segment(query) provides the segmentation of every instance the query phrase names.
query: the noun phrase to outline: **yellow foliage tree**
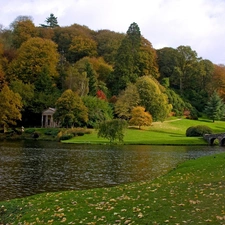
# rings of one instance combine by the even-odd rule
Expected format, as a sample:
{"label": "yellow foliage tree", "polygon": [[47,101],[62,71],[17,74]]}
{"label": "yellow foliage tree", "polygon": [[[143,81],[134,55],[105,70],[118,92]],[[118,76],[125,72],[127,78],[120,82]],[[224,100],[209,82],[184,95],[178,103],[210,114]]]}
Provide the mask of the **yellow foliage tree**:
{"label": "yellow foliage tree", "polygon": [[43,72],[45,70],[51,78],[57,78],[58,74],[56,67],[59,60],[59,55],[57,52],[57,45],[52,41],[47,39],[37,38],[31,38],[22,44],[18,51],[18,56],[11,64],[8,72],[11,77],[15,76],[17,78],[21,80],[25,83],[29,83],[33,84]]}
{"label": "yellow foliage tree", "polygon": [[21,18],[20,17],[16,19],[12,25],[13,29],[12,34],[12,39],[13,45],[15,48],[19,48],[22,44],[23,43],[29,39],[37,36],[37,30],[34,24],[30,18],[29,17]]}
{"label": "yellow foliage tree", "polygon": [[0,93],[0,125],[4,127],[4,132],[6,131],[9,125],[16,125],[16,122],[17,120],[21,120],[21,114],[22,104],[20,95],[11,91],[7,85],[5,85]]}
{"label": "yellow foliage tree", "polygon": [[92,39],[88,37],[81,36],[77,36],[72,39],[72,41],[71,45],[69,49],[69,50],[73,56],[72,57],[74,61],[75,62],[86,56],[92,57],[90,56],[96,56],[97,54],[97,43]]}
{"label": "yellow foliage tree", "polygon": [[138,106],[134,108],[133,109],[131,113],[132,117],[129,122],[130,125],[138,126],[139,128],[140,130],[141,128],[141,126],[150,126],[152,123],[152,116],[147,112],[146,112],[144,107]]}

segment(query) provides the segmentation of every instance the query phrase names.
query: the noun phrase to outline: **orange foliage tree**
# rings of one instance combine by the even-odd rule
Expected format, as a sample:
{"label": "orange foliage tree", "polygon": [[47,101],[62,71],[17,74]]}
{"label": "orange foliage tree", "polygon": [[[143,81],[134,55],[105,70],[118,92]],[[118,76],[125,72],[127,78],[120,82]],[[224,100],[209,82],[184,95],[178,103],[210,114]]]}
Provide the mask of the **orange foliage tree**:
{"label": "orange foliage tree", "polygon": [[138,126],[140,130],[141,128],[141,126],[150,126],[152,122],[152,116],[147,112],[146,112],[144,107],[138,106],[134,108],[133,107],[132,113],[131,111],[132,117],[129,122],[130,125]]}
{"label": "orange foliage tree", "polygon": [[223,65],[214,65],[214,69],[213,80],[211,86],[212,84],[212,91],[215,90],[218,92],[219,96],[223,98],[224,101],[225,99],[225,66]]}

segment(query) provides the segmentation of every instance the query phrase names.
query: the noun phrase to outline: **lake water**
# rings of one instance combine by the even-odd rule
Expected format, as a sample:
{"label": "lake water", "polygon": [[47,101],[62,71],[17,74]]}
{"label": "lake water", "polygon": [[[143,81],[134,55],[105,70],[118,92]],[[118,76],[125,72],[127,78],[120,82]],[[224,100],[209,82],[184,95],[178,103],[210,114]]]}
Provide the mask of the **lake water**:
{"label": "lake water", "polygon": [[164,146],[130,145],[118,145],[114,146],[104,145],[83,145],[65,144],[53,142],[29,141],[19,141],[15,142],[0,142],[0,201],[10,199],[32,195],[37,193],[68,190],[74,190],[113,186],[118,184],[127,183],[145,180],[151,180],[167,172],[178,164],[184,161],[202,156],[225,151],[225,147],[213,146]]}

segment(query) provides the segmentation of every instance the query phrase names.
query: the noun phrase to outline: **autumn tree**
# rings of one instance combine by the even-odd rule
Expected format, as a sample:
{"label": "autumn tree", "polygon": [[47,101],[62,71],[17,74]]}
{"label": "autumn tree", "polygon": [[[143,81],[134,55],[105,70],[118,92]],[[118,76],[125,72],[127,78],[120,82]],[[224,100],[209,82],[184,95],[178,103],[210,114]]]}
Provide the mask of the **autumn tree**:
{"label": "autumn tree", "polygon": [[72,40],[72,42],[70,46],[69,50],[71,57],[73,60],[73,62],[75,62],[83,58],[84,57],[89,56],[96,56],[97,54],[97,46],[96,42],[92,39],[88,37],[82,36],[75,36]]}
{"label": "autumn tree", "polygon": [[114,65],[116,57],[117,52],[119,47],[120,47],[121,43],[125,36],[125,34],[112,31],[108,30],[100,30],[96,32],[95,39],[97,43],[97,49],[98,55],[104,58],[106,62],[110,64],[110,65]]}
{"label": "autumn tree", "polygon": [[113,71],[113,67],[107,63],[106,62],[104,59],[105,58],[100,57],[96,58],[97,57],[90,57],[92,58],[88,58],[88,61],[92,66],[96,74],[96,76],[98,79],[98,81],[106,83],[108,77]]}
{"label": "autumn tree", "polygon": [[223,99],[224,101],[225,99],[225,65],[214,65],[213,78],[211,83],[211,87],[210,85],[209,90],[211,89],[216,90]]}
{"label": "autumn tree", "polygon": [[152,76],[155,78],[159,78],[160,74],[158,69],[157,60],[157,56],[156,51],[148,40],[143,37],[141,37],[141,41],[140,45],[139,56],[138,64],[139,70],[140,71],[139,76],[151,75]]}
{"label": "autumn tree", "polygon": [[111,143],[117,140],[120,142],[124,142],[123,141],[125,130],[127,127],[127,122],[124,120],[118,119],[114,119],[112,120],[104,121],[99,124],[98,129],[98,137],[100,137],[108,139],[110,142]]}
{"label": "autumn tree", "polygon": [[[91,39],[92,39],[93,35],[93,31],[91,30],[86,26],[82,26],[78,24],[72,24],[74,25],[63,27],[58,27],[54,28],[54,36],[52,40],[58,45],[58,49],[61,53],[62,50],[64,53],[64,55],[67,61],[71,63],[74,63],[73,53],[71,53],[69,49],[70,49],[72,42],[73,38],[77,37],[78,36],[85,37]],[[49,29],[45,29],[43,30],[47,30]]]}
{"label": "autumn tree", "polygon": [[144,107],[152,116],[154,121],[164,121],[171,111],[172,107],[168,102],[168,98],[166,94],[165,93],[161,91],[162,87],[153,79],[147,76],[143,76],[138,79],[135,85],[136,85],[140,98],[140,105]]}
{"label": "autumn tree", "polygon": [[17,121],[20,120],[21,120],[21,113],[22,105],[21,98],[19,94],[15,93],[9,89],[9,87],[5,85],[1,91],[0,94],[0,125],[4,127],[4,132],[8,130],[6,129],[11,125],[16,125]]}
{"label": "autumn tree", "polygon": [[214,91],[207,104],[205,108],[205,113],[209,119],[212,119],[213,123],[215,120],[219,120],[223,118],[224,117],[225,109],[225,105],[223,101],[217,93],[218,92]]}
{"label": "autumn tree", "polygon": [[3,44],[0,43],[0,92],[1,90],[4,86],[6,84],[5,71],[5,65],[7,64],[7,60],[4,56],[3,53],[4,55],[4,51]]}
{"label": "autumn tree", "polygon": [[82,100],[78,95],[78,94],[73,92],[73,91],[69,89],[64,92],[63,93],[56,103],[56,107],[57,109],[54,115],[54,120],[55,120],[60,123],[62,127],[67,127],[80,126],[84,124],[88,121],[88,110],[86,106],[84,104]]}
{"label": "autumn tree", "polygon": [[57,47],[55,43],[50,40],[39,38],[31,38],[22,44],[18,51],[18,56],[10,65],[9,72],[8,76],[12,79],[13,77],[21,80],[25,83],[29,83],[33,84],[38,78],[43,71],[43,69],[47,70],[49,75],[53,80],[58,77],[58,73],[56,69],[57,64],[59,59],[59,55],[57,52]]}
{"label": "autumn tree", "polygon": [[118,117],[123,119],[128,120],[131,118],[131,112],[133,108],[138,106],[140,102],[140,99],[138,91],[136,86],[135,85],[130,83],[126,88],[125,90],[120,93],[115,104],[115,113]]}
{"label": "autumn tree", "polygon": [[11,24],[12,29],[13,27],[12,34],[12,43],[14,48],[18,49],[22,44],[23,43],[30,39],[30,38],[38,36],[37,35],[37,30],[31,18],[29,17],[23,17],[19,16],[21,17],[17,17],[15,21]]}
{"label": "autumn tree", "polygon": [[133,107],[131,114],[131,118],[129,122],[130,125],[138,126],[139,128],[140,130],[141,128],[141,126],[150,126],[152,122],[152,116],[147,112],[146,112],[144,107],[138,106],[134,108]]}

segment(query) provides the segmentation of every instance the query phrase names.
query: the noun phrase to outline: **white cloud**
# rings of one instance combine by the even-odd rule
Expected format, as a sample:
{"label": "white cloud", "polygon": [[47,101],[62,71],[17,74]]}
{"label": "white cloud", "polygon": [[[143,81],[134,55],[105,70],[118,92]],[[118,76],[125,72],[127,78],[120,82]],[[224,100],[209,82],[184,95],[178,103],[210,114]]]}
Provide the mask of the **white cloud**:
{"label": "white cloud", "polygon": [[215,63],[221,63],[225,64],[225,44],[224,40],[225,34],[225,0],[47,0],[0,0],[0,23],[7,27],[18,15],[25,15],[32,16],[36,25],[43,23],[48,16],[52,13],[58,18],[58,21],[61,26],[68,26],[76,23],[81,25],[85,25],[94,30],[107,29],[119,32],[126,32],[129,26],[132,22],[136,22],[139,26],[143,36],[149,40],[155,48],[168,47],[172,47],[176,48],[180,45],[188,45],[199,54],[197,56],[210,60]]}

